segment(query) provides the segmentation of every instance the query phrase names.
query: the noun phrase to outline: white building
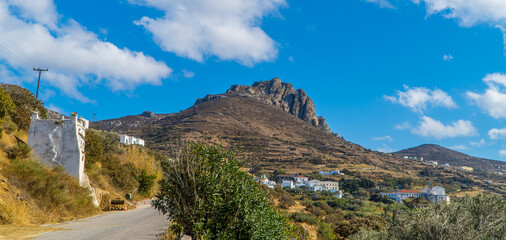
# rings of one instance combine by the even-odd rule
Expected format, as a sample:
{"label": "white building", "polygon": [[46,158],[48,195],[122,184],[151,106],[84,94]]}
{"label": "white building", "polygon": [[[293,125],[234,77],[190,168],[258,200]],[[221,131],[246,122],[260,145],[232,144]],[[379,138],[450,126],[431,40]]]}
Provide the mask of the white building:
{"label": "white building", "polygon": [[260,182],[263,184],[268,186],[269,188],[274,189],[276,185],[276,182],[275,181],[271,181],[266,178],[263,179],[262,178]]}
{"label": "white building", "polygon": [[284,181],[281,183],[281,187],[284,188],[286,187],[294,189],[293,188],[295,187],[293,181]]}
{"label": "white building", "polygon": [[85,148],[85,131],[89,126],[88,120],[78,117],[77,113],[72,113],[70,119],[52,120],[41,120],[37,112],[33,112],[31,118],[28,140],[27,142],[31,147],[36,155],[43,164],[53,167],[60,165],[64,167],[67,173],[77,178],[80,184],[84,186],[88,185],[88,178],[84,172],[85,156],[84,152]]}
{"label": "white building", "polygon": [[326,172],[322,171],[319,172],[320,175],[345,175],[339,171],[341,170],[331,170],[330,172]]}
{"label": "white building", "polygon": [[313,180],[305,182],[305,184],[308,188],[309,190],[314,191],[319,191],[314,189],[316,185],[317,187],[318,185],[318,189],[321,190],[320,181],[318,180]]}
{"label": "white building", "polygon": [[400,202],[405,199],[412,198],[416,198],[424,195],[423,194],[421,191],[415,190],[400,190],[396,192],[383,192],[378,195],[385,196],[387,196],[394,200],[398,202]]}
{"label": "white building", "polygon": [[339,184],[338,182],[328,181],[323,181],[319,184],[322,186],[322,190],[330,191],[331,192],[335,192],[339,191]]}
{"label": "white building", "polygon": [[94,204],[98,207],[98,202],[96,198],[95,191],[90,185],[88,177],[85,173],[85,132],[89,125],[88,120],[78,116],[77,113],[72,113],[70,119],[66,119],[62,116],[60,120],[39,119],[38,112],[32,112],[27,144],[33,149],[34,154],[43,164],[51,167],[62,166],[69,175],[76,177],[80,185],[90,189]]}
{"label": "white building", "polygon": [[131,136],[125,135],[120,135],[120,142],[126,145],[136,144],[139,145],[144,146],[145,144],[143,139],[137,138]]}
{"label": "white building", "polygon": [[304,186],[304,183],[308,181],[308,177],[307,177],[300,175],[295,175],[293,178],[296,184],[303,184]]}
{"label": "white building", "polygon": [[384,192],[379,194],[382,196],[387,196],[396,201],[400,202],[405,199],[412,198],[416,198],[421,196],[430,201],[436,203],[445,202],[449,202],[449,198],[445,194],[445,189],[441,187],[437,186],[433,187],[430,183],[428,188],[422,189],[421,191],[413,190],[400,190],[396,192]]}

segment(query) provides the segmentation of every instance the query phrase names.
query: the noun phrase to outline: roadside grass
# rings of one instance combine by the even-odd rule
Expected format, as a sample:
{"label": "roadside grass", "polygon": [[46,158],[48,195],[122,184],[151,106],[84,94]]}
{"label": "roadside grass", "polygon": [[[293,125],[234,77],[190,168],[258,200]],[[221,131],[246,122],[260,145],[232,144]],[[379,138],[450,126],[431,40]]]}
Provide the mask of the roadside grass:
{"label": "roadside grass", "polygon": [[33,226],[26,226],[4,225],[0,225],[0,239],[13,239],[11,240],[18,239],[32,239],[36,237],[39,233],[48,232],[60,231],[62,229],[53,228],[49,227]]}
{"label": "roadside grass", "polygon": [[22,196],[31,200],[42,212],[42,216],[39,216],[37,223],[56,222],[78,218],[86,217],[99,212],[99,209],[94,206],[88,189],[80,186],[76,179],[68,175],[62,167],[48,168],[37,161],[25,159],[13,159],[9,167],[5,172],[6,177],[10,180],[10,183],[15,185],[18,189],[22,189]]}
{"label": "roadside grass", "polygon": [[30,210],[26,203],[16,198],[11,195],[8,195],[3,192],[4,198],[0,199],[0,225],[7,224],[22,225],[26,225],[30,223],[27,219],[30,219]]}

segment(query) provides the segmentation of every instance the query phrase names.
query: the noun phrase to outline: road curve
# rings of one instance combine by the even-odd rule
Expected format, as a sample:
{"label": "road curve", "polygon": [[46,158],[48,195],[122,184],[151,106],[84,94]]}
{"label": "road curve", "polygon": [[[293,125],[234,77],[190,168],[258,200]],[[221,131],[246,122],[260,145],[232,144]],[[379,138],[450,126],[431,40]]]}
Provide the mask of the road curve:
{"label": "road curve", "polygon": [[160,235],[168,225],[168,221],[166,216],[162,215],[156,210],[149,205],[144,205],[136,209],[127,211],[110,212],[100,215],[85,219],[78,220],[61,224],[49,225],[52,227],[62,228],[63,231],[43,233],[38,236],[35,240],[91,240],[104,239],[113,240],[134,239],[138,240],[151,239],[157,239],[157,235]]}

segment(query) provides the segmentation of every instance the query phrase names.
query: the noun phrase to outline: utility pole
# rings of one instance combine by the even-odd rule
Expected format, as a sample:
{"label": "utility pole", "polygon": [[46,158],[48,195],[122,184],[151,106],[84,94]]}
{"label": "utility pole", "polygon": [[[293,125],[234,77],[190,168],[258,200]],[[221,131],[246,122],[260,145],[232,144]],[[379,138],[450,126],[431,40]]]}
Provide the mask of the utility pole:
{"label": "utility pole", "polygon": [[38,99],[38,95],[40,82],[41,72],[44,71],[48,71],[47,67],[46,69],[42,69],[38,68],[37,69],[33,68],[34,71],[38,71],[39,72],[38,81],[36,96],[37,101]]}

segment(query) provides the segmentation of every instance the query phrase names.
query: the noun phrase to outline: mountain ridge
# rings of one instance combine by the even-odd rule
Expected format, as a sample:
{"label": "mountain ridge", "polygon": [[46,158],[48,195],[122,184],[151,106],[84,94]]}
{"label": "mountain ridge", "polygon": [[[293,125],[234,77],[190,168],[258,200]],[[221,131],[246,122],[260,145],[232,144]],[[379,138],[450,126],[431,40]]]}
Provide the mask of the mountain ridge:
{"label": "mountain ridge", "polygon": [[274,78],[268,81],[263,81],[255,82],[252,86],[240,85],[233,85],[223,94],[208,95],[203,98],[196,99],[195,106],[213,99],[232,96],[238,96],[252,98],[263,102],[268,105],[280,108],[280,109],[293,115],[304,121],[308,122],[313,126],[330,133],[331,131],[324,118],[315,114],[315,106],[311,98],[307,95],[305,91],[301,89],[295,89],[291,83],[283,82],[278,78]]}
{"label": "mountain ridge", "polygon": [[[444,164],[447,163],[451,166],[457,166],[461,167],[465,166],[483,170],[499,170],[506,167],[506,162],[501,161],[482,158],[472,156],[447,148],[441,146],[436,144],[423,144],[418,146],[406,149],[392,153],[395,155],[402,156],[416,157],[419,158],[423,157],[425,161],[436,161],[440,164]],[[497,169],[497,165],[498,166],[502,167]]]}

